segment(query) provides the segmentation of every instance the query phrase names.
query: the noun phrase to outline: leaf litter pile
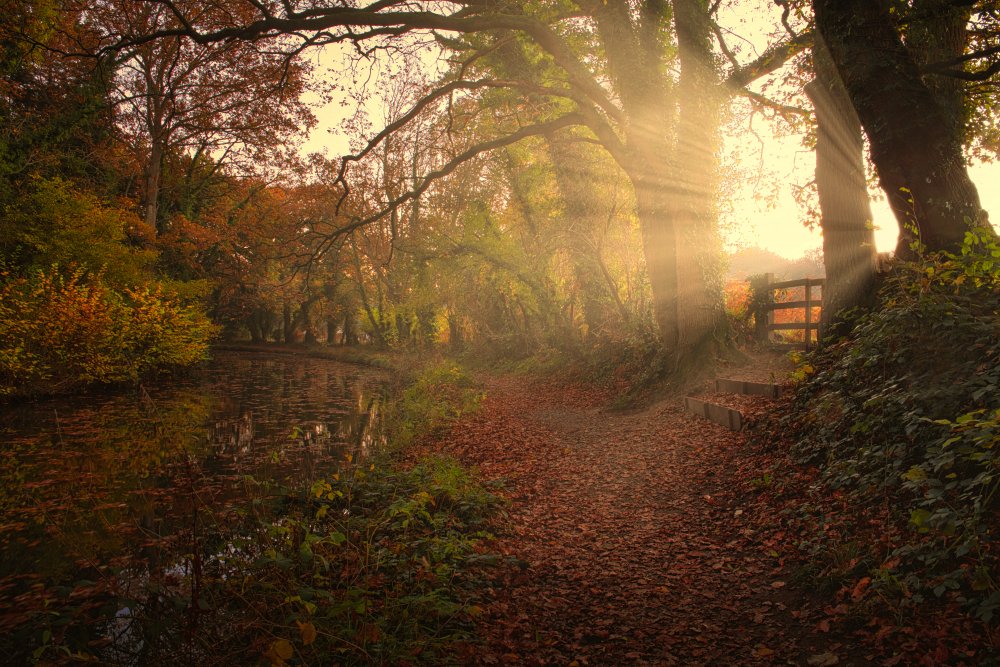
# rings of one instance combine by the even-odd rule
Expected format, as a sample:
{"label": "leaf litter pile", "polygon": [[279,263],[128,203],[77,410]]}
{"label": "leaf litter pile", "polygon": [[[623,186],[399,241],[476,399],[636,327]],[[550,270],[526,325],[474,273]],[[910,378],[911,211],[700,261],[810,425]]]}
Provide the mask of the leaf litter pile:
{"label": "leaf litter pile", "polygon": [[[746,437],[684,413],[678,400],[665,401],[637,414],[603,410],[610,396],[593,387],[511,377],[489,379],[482,411],[459,422],[449,434],[429,446],[452,454],[490,480],[503,479],[510,507],[494,548],[507,558],[483,594],[479,631],[485,645],[469,647],[461,659],[476,664],[581,665],[759,665],[980,664],[966,639],[974,631],[957,621],[928,620],[924,628],[884,631],[891,619],[851,617],[852,605],[865,596],[863,579],[836,594],[814,592],[803,573],[795,508],[814,487],[815,472],[789,466],[784,454],[748,445]],[[771,471],[782,469],[782,493],[774,492]]]}

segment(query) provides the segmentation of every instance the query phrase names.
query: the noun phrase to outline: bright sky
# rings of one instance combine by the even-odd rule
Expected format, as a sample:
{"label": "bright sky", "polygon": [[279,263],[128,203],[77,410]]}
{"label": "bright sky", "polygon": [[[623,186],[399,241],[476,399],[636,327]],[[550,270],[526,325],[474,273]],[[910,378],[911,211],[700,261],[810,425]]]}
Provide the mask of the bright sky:
{"label": "bright sky", "polygon": [[[770,129],[758,117],[754,132],[742,132],[726,141],[724,152],[729,163],[738,165],[736,177],[727,176],[726,201],[720,206],[725,240],[729,247],[759,246],[793,260],[813,249],[821,247],[822,241],[818,228],[809,229],[802,223],[804,216],[793,197],[794,185],[802,186],[811,181],[815,163],[814,153],[803,148],[801,136],[773,137]],[[728,18],[733,30],[750,38],[736,40],[730,46],[742,52],[741,60],[749,61],[768,44],[766,30],[777,24],[777,9],[771,0],[758,0],[760,6],[750,7],[742,3]],[[340,129],[353,110],[336,100],[316,109],[318,124],[302,147],[302,153],[321,152],[333,157],[348,153],[348,136]],[[985,208],[995,223],[1000,219],[1000,189],[994,186],[1000,182],[1000,164],[976,165],[970,170]],[[877,197],[872,204],[878,251],[889,251],[895,247],[898,226],[883,198]],[[335,77],[340,56],[329,51],[320,57],[320,70],[325,66]],[[376,124],[380,115],[376,107],[370,105],[369,114]]]}
{"label": "bright sky", "polygon": [[[759,246],[790,259],[801,257],[807,251],[822,246],[822,238],[818,228],[810,229],[802,222],[804,215],[793,197],[794,185],[804,185],[812,180],[816,154],[803,148],[800,136],[773,139],[762,134],[763,146],[754,139],[743,146],[729,146],[744,159],[744,168],[754,176],[741,180],[733,189],[731,201],[732,212],[722,214],[731,221],[732,227],[725,235],[728,247]],[[1000,163],[974,165],[970,171],[985,209],[990,212],[993,223],[1000,219],[1000,190],[996,186],[1000,181]],[[875,228],[876,244],[880,252],[892,251],[895,247],[898,231],[897,223],[880,191],[871,202]],[[759,163],[765,165],[759,181],[756,177]]]}

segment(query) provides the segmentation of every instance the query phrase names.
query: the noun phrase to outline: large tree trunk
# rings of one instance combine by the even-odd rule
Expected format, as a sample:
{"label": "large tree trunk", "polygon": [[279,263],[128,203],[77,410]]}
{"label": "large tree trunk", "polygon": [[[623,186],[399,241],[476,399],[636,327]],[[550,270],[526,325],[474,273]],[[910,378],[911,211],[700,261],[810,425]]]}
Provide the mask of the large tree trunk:
{"label": "large tree trunk", "polygon": [[676,190],[678,298],[681,348],[686,351],[698,351],[717,336],[723,321],[722,258],[715,205],[720,141],[719,124],[724,98],[714,63],[711,27],[706,0],[674,0],[674,20],[681,71],[679,81],[679,121],[671,177]]}
{"label": "large tree trunk", "polygon": [[607,51],[609,73],[626,115],[624,155],[617,158],[634,188],[647,274],[650,282],[653,311],[664,351],[668,357],[682,357],[677,266],[678,241],[672,196],[670,174],[670,159],[676,124],[675,104],[669,92],[665,58],[668,46],[663,42],[670,22],[670,5],[666,1],[650,0],[641,4],[637,27],[626,3],[605,3],[595,15],[602,41]]}
{"label": "large tree trunk", "polygon": [[804,88],[814,106],[817,125],[816,158],[816,180],[820,207],[826,281],[823,292],[822,329],[826,331],[841,311],[869,303],[874,291],[877,256],[864,168],[864,146],[861,125],[823,41],[819,38],[812,49],[816,78]]}
{"label": "large tree trunk", "polygon": [[[914,0],[908,18],[905,35],[907,47],[918,67],[933,63],[953,61],[963,55],[968,45],[968,24],[971,14],[970,6],[961,6],[953,0]],[[955,77],[930,74],[923,77],[924,82],[934,96],[945,118],[946,126],[956,144],[961,145],[964,140],[966,109],[965,82]]]}
{"label": "large tree trunk", "polygon": [[870,142],[872,160],[902,232],[896,255],[911,256],[909,230],[915,230],[928,250],[958,250],[966,232],[972,228],[988,228],[986,212],[982,209],[977,191],[967,172],[960,142],[956,141],[946,116],[931,90],[926,86],[892,19],[889,0],[813,0],[816,25],[828,47]]}
{"label": "large tree trunk", "polygon": [[633,173],[630,177],[635,187],[637,215],[640,225],[644,257],[651,290],[653,311],[663,347],[668,356],[682,354],[678,294],[677,247],[676,218],[665,185],[668,173],[665,167],[660,172],[660,179],[647,172]]}

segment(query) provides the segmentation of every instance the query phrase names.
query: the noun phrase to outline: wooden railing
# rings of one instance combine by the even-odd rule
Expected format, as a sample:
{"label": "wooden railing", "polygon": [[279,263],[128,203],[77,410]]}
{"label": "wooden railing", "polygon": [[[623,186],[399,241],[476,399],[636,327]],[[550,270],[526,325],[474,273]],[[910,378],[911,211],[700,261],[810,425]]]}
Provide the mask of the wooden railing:
{"label": "wooden railing", "polygon": [[[808,278],[775,282],[772,274],[765,274],[751,283],[751,287],[755,295],[763,295],[764,299],[758,298],[759,311],[755,313],[756,325],[756,334],[758,339],[769,342],[776,347],[803,348],[808,351],[818,343],[820,332],[820,317],[814,317],[813,310],[822,306],[822,289],[825,284],[825,278]],[[804,300],[780,301],[776,300],[775,291],[797,288],[804,288]],[[775,312],[781,310],[796,310],[805,312],[802,321],[786,322],[775,322]],[[772,340],[772,333],[781,331],[803,331],[803,341]],[[818,287],[821,295],[816,296],[813,292]]]}

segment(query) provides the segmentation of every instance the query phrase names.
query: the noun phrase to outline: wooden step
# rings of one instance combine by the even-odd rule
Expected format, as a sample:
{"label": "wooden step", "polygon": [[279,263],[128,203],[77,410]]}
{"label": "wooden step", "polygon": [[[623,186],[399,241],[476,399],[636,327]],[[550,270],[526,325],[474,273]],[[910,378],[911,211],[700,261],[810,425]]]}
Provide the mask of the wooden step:
{"label": "wooden step", "polygon": [[691,397],[684,397],[685,409],[689,412],[700,416],[735,431],[743,430],[744,418],[740,411],[720,405]]}
{"label": "wooden step", "polygon": [[715,391],[719,393],[733,393],[757,396],[763,396],[771,398],[778,398],[786,388],[785,386],[776,384],[744,381],[722,378],[715,379]]}

